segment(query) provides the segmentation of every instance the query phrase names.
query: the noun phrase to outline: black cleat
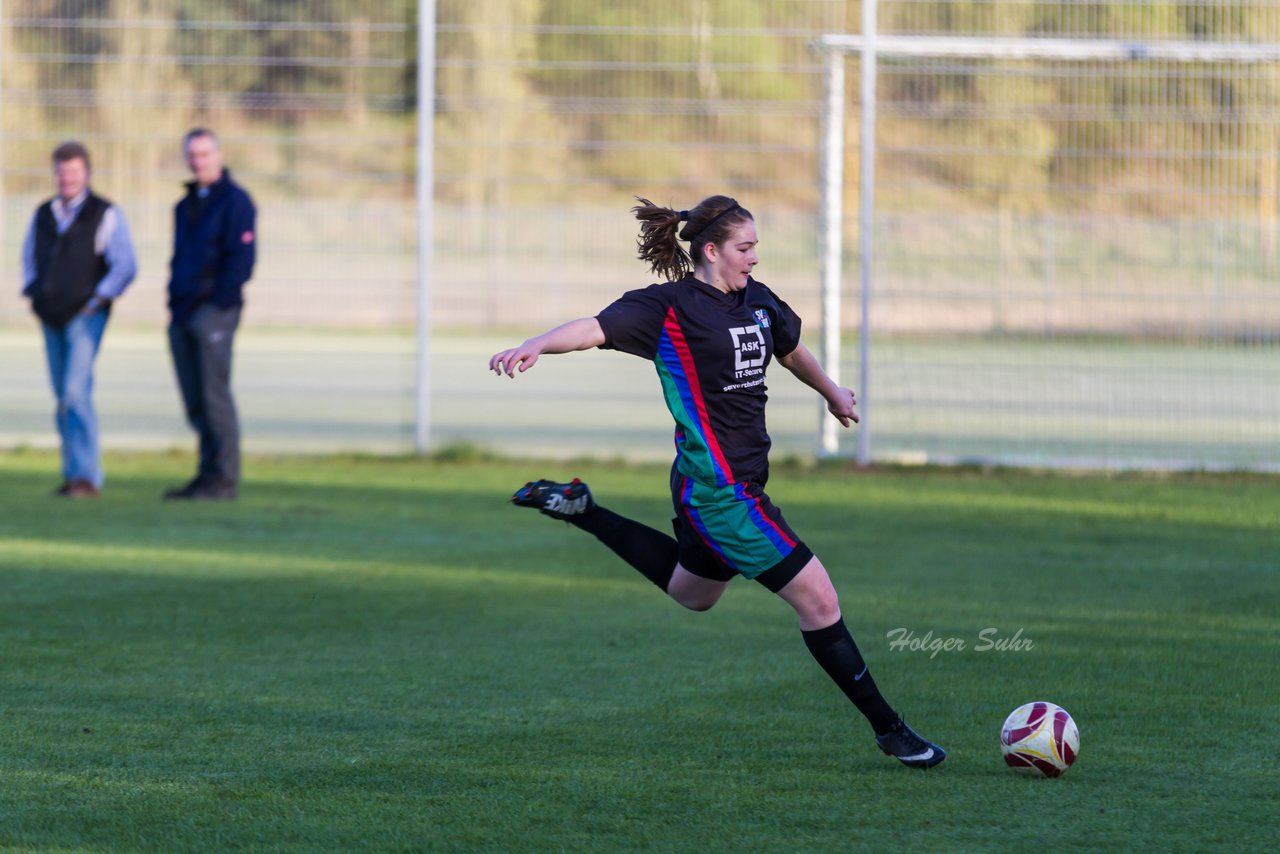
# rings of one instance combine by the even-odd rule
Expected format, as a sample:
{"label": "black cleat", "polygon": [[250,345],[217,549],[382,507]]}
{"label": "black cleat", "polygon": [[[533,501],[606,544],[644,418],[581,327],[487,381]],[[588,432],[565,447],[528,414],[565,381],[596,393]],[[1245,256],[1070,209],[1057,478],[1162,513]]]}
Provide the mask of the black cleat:
{"label": "black cleat", "polygon": [[527,483],[513,494],[511,501],[518,506],[537,508],[544,514],[556,519],[565,520],[571,517],[580,515],[595,509],[596,504],[587,485],[575,477],[570,483],[559,483],[544,479]]}
{"label": "black cleat", "polygon": [[875,735],[877,744],[884,753],[895,757],[908,767],[926,770],[942,762],[946,757],[945,751],[940,747],[922,738],[900,719],[889,732]]}

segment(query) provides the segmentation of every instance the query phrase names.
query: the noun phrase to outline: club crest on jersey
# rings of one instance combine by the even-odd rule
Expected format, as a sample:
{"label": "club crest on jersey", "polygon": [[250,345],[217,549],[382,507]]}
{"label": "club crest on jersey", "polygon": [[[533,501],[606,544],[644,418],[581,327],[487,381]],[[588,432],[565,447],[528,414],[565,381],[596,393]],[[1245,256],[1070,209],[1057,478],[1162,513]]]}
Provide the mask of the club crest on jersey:
{"label": "club crest on jersey", "polygon": [[754,316],[761,328],[769,328],[770,325],[769,318],[767,311],[763,309],[756,309],[754,312]]}

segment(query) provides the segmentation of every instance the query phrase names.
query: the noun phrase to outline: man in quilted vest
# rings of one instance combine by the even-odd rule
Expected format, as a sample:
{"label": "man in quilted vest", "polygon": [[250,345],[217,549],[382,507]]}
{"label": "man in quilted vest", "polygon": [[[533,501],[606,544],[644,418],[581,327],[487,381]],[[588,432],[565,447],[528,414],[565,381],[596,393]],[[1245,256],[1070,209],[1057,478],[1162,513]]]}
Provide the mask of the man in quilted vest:
{"label": "man in quilted vest", "polygon": [[90,161],[88,150],[77,141],[59,144],[52,156],[57,195],[36,208],[22,247],[24,292],[42,325],[51,382],[56,402],[55,421],[61,441],[63,482],[55,494],[71,498],[98,498],[104,481],[99,448],[99,426],[92,396],[94,364],[114,300],[118,299],[136,275],[136,260],[127,223],[119,208],[89,189]]}

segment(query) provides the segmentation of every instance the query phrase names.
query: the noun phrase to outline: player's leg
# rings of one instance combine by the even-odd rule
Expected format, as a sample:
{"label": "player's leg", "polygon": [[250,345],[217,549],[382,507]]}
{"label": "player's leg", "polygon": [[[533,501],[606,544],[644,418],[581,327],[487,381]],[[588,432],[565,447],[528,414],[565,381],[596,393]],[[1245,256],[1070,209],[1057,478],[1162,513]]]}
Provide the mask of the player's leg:
{"label": "player's leg", "polygon": [[697,569],[702,561],[681,560],[681,551],[678,540],[596,504],[592,510],[565,519],[572,525],[590,533],[679,604],[693,611],[708,611],[720,598],[728,584],[728,577],[710,578],[692,571],[683,564],[688,561]]}
{"label": "player's leg", "polygon": [[778,595],[795,609],[806,646],[835,683],[864,715],[877,733],[888,731],[899,718],[880,694],[857,647],[842,620],[838,596],[822,563],[787,523],[781,512],[757,484],[749,484],[742,490],[734,490],[732,501],[723,502],[721,511],[703,527],[725,529],[718,541],[736,565],[745,567],[744,573]]}
{"label": "player's leg", "polygon": [[647,526],[597,505],[594,510],[568,519],[569,523],[596,536],[599,540],[652,581],[678,604],[693,611],[706,611],[715,605],[736,573],[716,563],[714,559],[689,538],[678,519],[674,520],[677,537],[673,538]]}
{"label": "player's leg", "polygon": [[777,594],[795,610],[803,633],[825,628],[841,620],[838,596],[823,565],[817,557],[813,555],[804,566]]}
{"label": "player's leg", "polygon": [[680,563],[681,549],[676,539],[597,504],[586,484],[576,478],[567,484],[544,480],[530,482],[516,491],[511,500],[519,506],[535,507],[544,514],[564,521],[593,535],[625,561],[682,606],[697,611],[705,611],[714,605],[727,586],[728,578],[695,574]]}
{"label": "player's leg", "polygon": [[911,767],[928,768],[945,759],[945,752],[939,747],[923,739],[908,727],[883,697],[841,616],[837,594],[823,565],[815,555],[785,586],[775,592],[796,611],[805,645],[818,663],[873,727],[880,749]]}
{"label": "player's leg", "polygon": [[837,594],[823,565],[815,555],[804,568],[777,594],[795,609],[807,648],[830,677],[863,714],[877,733],[888,731],[899,717],[879,691],[857,646],[842,619]]}
{"label": "player's leg", "polygon": [[666,591],[671,598],[686,608],[696,611],[705,611],[710,609],[719,599],[729,584],[728,580],[707,578],[689,571],[681,564],[677,564]]}
{"label": "player's leg", "polygon": [[544,480],[528,482],[511,496],[511,501],[518,506],[536,508],[545,515],[567,522],[594,535],[643,575],[665,592],[675,570],[678,558],[676,541],[668,536],[598,505],[587,485],[577,478],[565,484]]}

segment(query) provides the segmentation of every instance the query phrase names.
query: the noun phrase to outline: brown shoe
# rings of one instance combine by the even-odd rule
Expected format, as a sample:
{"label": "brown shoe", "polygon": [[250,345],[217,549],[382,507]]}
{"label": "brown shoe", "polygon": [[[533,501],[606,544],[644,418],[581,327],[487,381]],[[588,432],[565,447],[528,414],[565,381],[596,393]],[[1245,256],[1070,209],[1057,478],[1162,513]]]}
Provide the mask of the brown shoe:
{"label": "brown shoe", "polygon": [[100,490],[87,480],[77,479],[70,482],[67,486],[66,492],[64,493],[66,497],[75,499],[84,498],[98,498],[100,495]]}

